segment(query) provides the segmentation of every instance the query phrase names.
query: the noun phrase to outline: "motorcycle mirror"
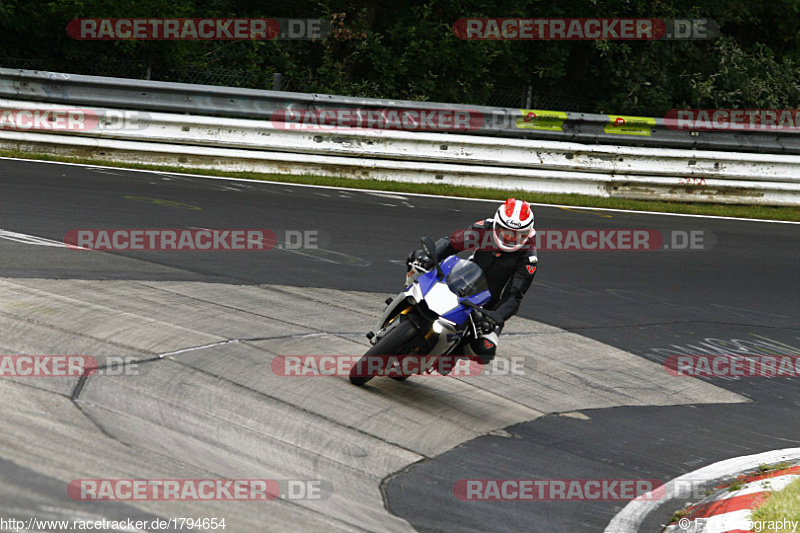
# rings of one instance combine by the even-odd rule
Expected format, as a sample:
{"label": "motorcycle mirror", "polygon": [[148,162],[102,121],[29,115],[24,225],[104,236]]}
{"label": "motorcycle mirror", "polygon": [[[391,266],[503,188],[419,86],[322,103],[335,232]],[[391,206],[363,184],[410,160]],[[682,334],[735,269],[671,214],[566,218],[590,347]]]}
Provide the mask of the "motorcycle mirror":
{"label": "motorcycle mirror", "polygon": [[435,244],[430,237],[421,237],[421,243],[422,247],[426,254],[430,258],[435,259]]}

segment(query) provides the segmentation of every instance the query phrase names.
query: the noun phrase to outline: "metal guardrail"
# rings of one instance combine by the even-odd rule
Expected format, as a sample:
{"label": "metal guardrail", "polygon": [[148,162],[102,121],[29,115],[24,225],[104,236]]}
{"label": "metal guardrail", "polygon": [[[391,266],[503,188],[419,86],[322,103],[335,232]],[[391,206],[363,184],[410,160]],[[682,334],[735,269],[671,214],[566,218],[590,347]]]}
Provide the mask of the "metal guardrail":
{"label": "metal guardrail", "polygon": [[[542,170],[608,173],[620,176],[628,175],[678,177],[690,181],[708,179],[800,183],[800,157],[794,156],[701,151],[688,152],[674,149],[583,144],[531,139],[502,139],[473,136],[450,136],[431,132],[380,131],[357,129],[350,131],[319,131],[303,129],[283,129],[270,122],[154,112],[127,112],[128,123],[123,122],[125,115],[107,116],[108,109],[85,108],[91,115],[92,127],[72,130],[70,134],[84,137],[188,145],[354,157],[366,157],[404,161],[451,163],[467,163],[512,168],[533,168]],[[0,112],[27,110],[33,113],[57,110],[69,111],[74,108],[58,104],[8,100],[0,98]]]}
{"label": "metal guardrail", "polygon": [[[301,129],[284,129],[285,124],[270,121],[155,112],[142,112],[6,99],[0,98],[0,117],[25,114],[27,126],[0,131],[0,147],[36,151],[49,151],[99,159],[225,170],[288,174],[313,174],[427,183],[453,184],[535,192],[575,193],[611,197],[772,205],[800,205],[800,156],[755,154],[609,145],[593,145],[545,140],[453,135],[438,133],[356,129],[349,131],[308,131]],[[57,127],[41,118],[49,113],[63,117],[70,112],[76,114],[76,128]],[[35,127],[35,116],[40,118],[39,128]]]}
{"label": "metal guardrail", "polygon": [[209,86],[0,68],[0,96],[11,99],[134,110],[271,120],[277,111],[294,110],[353,109],[373,110],[382,109],[465,110],[480,114],[483,119],[480,128],[447,133],[574,142],[586,144],[604,144],[760,153],[800,154],[800,134],[785,132],[780,133],[704,131],[679,131],[667,128],[663,118],[655,118],[473,106],[426,102],[380,99]]}

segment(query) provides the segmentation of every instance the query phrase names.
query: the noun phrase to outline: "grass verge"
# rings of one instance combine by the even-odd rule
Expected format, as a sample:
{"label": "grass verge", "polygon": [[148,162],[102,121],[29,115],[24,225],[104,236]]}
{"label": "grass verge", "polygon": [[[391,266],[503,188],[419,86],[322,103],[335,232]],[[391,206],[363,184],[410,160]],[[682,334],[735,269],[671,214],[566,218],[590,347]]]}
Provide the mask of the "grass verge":
{"label": "grass verge", "polygon": [[[752,512],[751,519],[757,527],[757,531],[781,533],[795,532],[799,530],[796,523],[800,521],[800,478],[779,491],[771,493],[767,499]],[[793,522],[796,524],[786,524]]]}
{"label": "grass verge", "polygon": [[632,210],[774,220],[800,221],[800,206],[780,207],[658,201],[605,198],[574,194],[531,193],[519,190],[515,191],[439,184],[420,184],[389,181],[308,175],[265,174],[250,172],[233,172],[170,166],[117,162],[100,159],[36,153],[16,150],[0,150],[0,156],[35,160],[52,161],[190,174],[253,179],[287,183],[331,186],[340,188],[381,190],[389,192],[425,194],[501,200],[513,196],[537,203],[581,207],[610,208],[624,210]]}

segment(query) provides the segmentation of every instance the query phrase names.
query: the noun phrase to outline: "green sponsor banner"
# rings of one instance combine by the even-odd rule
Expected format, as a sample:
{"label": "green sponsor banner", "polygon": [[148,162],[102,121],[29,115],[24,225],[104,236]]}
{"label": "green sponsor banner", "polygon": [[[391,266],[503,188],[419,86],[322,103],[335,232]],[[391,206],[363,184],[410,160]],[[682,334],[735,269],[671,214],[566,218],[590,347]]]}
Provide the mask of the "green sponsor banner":
{"label": "green sponsor banner", "polygon": [[529,129],[555,131],[563,131],[563,123],[568,117],[566,112],[557,111],[519,109],[521,116],[516,119],[516,127],[519,129]]}
{"label": "green sponsor banner", "polygon": [[656,124],[655,118],[630,116],[612,115],[608,115],[609,121],[604,128],[604,132],[610,134],[617,134],[638,135],[649,136],[652,134],[651,130]]}

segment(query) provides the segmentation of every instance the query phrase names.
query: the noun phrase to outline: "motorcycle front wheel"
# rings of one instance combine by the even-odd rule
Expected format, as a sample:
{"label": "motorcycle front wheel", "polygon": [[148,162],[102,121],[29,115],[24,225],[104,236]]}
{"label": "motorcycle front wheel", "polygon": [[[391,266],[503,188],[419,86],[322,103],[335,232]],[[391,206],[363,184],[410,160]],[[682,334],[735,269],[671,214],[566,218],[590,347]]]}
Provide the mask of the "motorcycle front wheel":
{"label": "motorcycle front wheel", "polygon": [[390,329],[385,336],[378,340],[350,370],[349,378],[351,383],[355,385],[362,386],[375,376],[373,375],[367,375],[368,361],[370,356],[382,356],[401,355],[401,351],[413,338],[419,334],[419,331],[412,321],[403,315],[398,324]]}

